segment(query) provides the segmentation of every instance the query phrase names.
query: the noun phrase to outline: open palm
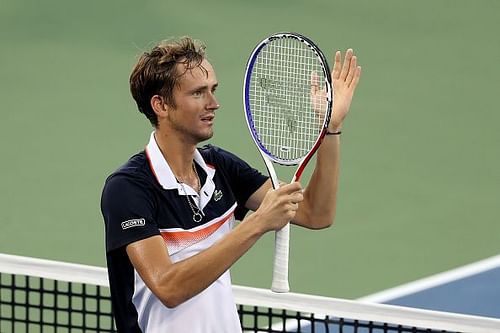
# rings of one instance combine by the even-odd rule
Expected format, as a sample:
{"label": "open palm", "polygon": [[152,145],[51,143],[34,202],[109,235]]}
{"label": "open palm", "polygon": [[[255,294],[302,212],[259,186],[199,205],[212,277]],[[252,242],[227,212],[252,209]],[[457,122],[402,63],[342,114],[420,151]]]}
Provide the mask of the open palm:
{"label": "open palm", "polygon": [[[334,66],[331,75],[334,96],[333,103],[332,117],[328,127],[330,131],[339,131],[346,116],[349,111],[352,99],[361,74],[361,67],[357,65],[357,58],[353,53],[353,49],[347,49],[343,64],[340,50],[336,52]],[[320,120],[324,119],[324,115],[326,104],[326,93],[325,89],[320,89],[320,79],[317,73],[313,72],[311,75],[311,99],[313,108]]]}
{"label": "open palm", "polygon": [[349,111],[352,99],[361,75],[361,67],[357,65],[357,59],[352,49],[348,49],[346,52],[343,63],[340,50],[336,52],[334,66],[331,74],[334,94],[334,100],[332,114],[329,127],[329,131],[339,131],[346,116]]}

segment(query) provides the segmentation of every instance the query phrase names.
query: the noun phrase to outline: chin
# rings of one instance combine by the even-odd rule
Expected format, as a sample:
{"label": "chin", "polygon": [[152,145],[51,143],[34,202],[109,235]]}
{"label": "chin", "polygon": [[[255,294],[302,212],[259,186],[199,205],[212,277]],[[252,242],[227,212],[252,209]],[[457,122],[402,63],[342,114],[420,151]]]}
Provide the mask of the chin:
{"label": "chin", "polygon": [[208,132],[210,133],[206,133],[198,136],[198,138],[197,138],[199,142],[201,142],[211,139],[213,137],[214,133],[213,131]]}

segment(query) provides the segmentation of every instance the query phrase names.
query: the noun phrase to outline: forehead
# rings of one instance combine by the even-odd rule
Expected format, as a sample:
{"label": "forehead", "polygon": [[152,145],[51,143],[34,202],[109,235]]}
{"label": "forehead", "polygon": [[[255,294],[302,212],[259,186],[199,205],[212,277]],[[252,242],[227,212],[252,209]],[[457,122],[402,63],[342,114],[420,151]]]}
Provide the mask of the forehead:
{"label": "forehead", "polygon": [[217,80],[216,77],[215,72],[212,66],[205,58],[200,65],[196,67],[191,69],[185,70],[185,64],[179,64],[178,71],[185,73],[179,78],[179,82],[180,86],[195,84],[215,84]]}

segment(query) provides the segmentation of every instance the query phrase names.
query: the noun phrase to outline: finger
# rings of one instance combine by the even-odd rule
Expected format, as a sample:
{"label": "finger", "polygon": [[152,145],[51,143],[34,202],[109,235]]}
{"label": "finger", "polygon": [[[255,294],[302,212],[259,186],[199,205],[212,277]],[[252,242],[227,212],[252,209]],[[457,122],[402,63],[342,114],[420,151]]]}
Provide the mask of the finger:
{"label": "finger", "polygon": [[332,72],[332,79],[335,80],[339,79],[341,70],[341,53],[340,51],[336,51],[335,55],[333,71]]}
{"label": "finger", "polygon": [[298,182],[292,182],[294,183],[287,184],[281,187],[280,190],[283,193],[288,195],[302,190],[302,187],[300,183]]}
{"label": "finger", "polygon": [[359,81],[361,74],[361,66],[357,66],[356,68],[354,77],[349,87],[349,88],[354,89],[355,89]]}
{"label": "finger", "polygon": [[[295,210],[287,210],[286,214],[285,212],[285,217],[284,222],[286,222],[282,225],[286,225],[286,223],[289,223],[287,222],[293,220],[294,216],[295,218],[296,212]],[[281,228],[282,227],[278,228],[281,229]]]}
{"label": "finger", "polygon": [[311,76],[311,94],[314,95],[316,94],[319,89],[319,77],[316,71],[312,71]]}
{"label": "finger", "polygon": [[340,79],[345,81],[346,78],[349,71],[350,62],[353,55],[353,50],[351,49],[347,49],[342,68],[340,75]]}
{"label": "finger", "polygon": [[346,82],[349,87],[354,77],[357,70],[357,57],[355,56],[354,55],[351,59],[349,69],[349,71],[346,78]]}
{"label": "finger", "polygon": [[300,192],[296,192],[291,195],[291,201],[294,203],[298,203],[302,201],[304,199],[302,191],[298,191]]}

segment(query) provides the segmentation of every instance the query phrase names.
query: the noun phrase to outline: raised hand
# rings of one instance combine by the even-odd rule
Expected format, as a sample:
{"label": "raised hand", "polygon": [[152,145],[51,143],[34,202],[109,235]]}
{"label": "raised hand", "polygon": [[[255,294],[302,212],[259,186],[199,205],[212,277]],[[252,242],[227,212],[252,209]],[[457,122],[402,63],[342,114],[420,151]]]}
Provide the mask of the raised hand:
{"label": "raised hand", "polygon": [[346,52],[343,63],[340,50],[336,52],[334,66],[331,75],[334,94],[334,100],[331,120],[329,126],[329,131],[334,132],[339,131],[341,128],[344,120],[349,111],[352,99],[361,75],[361,68],[357,63],[357,59],[352,49],[348,49]]}
{"label": "raised hand", "polygon": [[325,117],[327,99],[326,92],[325,88],[320,89],[320,79],[318,74],[315,70],[311,74],[311,89],[310,87],[311,104],[320,124],[324,121],[324,115]]}

